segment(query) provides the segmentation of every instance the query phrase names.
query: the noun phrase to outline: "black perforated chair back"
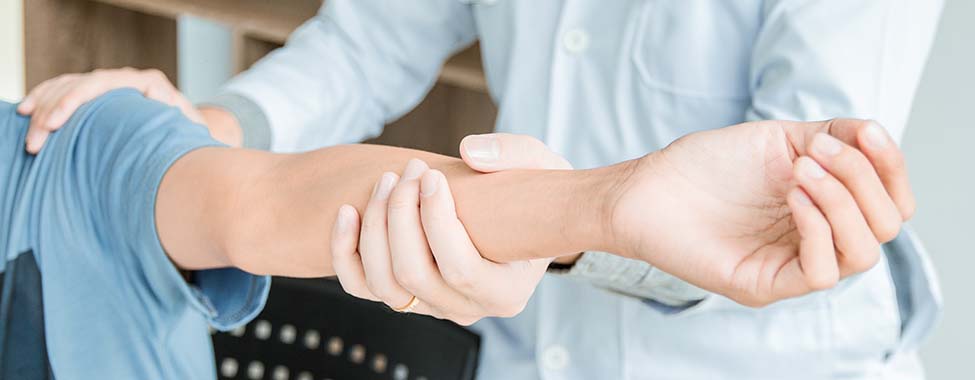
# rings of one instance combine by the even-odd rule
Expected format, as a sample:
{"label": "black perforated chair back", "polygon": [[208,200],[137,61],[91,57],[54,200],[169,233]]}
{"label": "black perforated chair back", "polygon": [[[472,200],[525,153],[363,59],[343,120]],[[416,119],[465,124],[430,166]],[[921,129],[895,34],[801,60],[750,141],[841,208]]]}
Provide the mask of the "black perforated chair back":
{"label": "black perforated chair back", "polygon": [[344,293],[334,280],[305,280],[274,278],[266,308],[256,319],[246,326],[230,332],[213,334],[213,338],[218,378],[223,379],[315,380],[387,379],[392,380],[466,380],[474,378],[479,348],[479,337],[471,331],[449,322],[418,315],[396,313],[379,304],[354,298]]}

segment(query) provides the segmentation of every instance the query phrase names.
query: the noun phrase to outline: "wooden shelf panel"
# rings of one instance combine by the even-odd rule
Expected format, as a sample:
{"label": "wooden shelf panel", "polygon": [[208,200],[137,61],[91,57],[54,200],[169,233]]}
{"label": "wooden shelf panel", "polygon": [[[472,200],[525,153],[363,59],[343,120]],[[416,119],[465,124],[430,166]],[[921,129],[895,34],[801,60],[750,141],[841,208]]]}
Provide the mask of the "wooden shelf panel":
{"label": "wooden shelf panel", "polygon": [[[283,44],[291,32],[316,13],[322,4],[322,0],[135,0],[92,0],[97,2],[161,17],[174,18],[186,14],[197,16],[228,25],[243,36],[275,44]],[[478,92],[487,92],[487,85],[483,73],[479,48],[475,45],[455,55],[443,67],[439,82]]]}

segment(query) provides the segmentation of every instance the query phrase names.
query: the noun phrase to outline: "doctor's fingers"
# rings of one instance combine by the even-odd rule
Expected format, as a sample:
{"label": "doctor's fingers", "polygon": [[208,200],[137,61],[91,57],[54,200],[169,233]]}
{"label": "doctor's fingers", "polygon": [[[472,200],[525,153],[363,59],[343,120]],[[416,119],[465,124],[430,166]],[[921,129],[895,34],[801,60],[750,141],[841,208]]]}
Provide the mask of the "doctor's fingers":
{"label": "doctor's fingers", "polygon": [[387,224],[386,211],[388,198],[398,180],[397,174],[387,172],[383,174],[374,189],[363,215],[359,241],[359,249],[365,276],[365,283],[370,292],[392,308],[401,308],[412,300],[413,295],[404,289],[394,280],[387,236]]}
{"label": "doctor's fingers", "polygon": [[483,258],[471,240],[464,226],[457,216],[454,202],[446,179],[442,173],[431,169],[421,179],[421,216],[425,233],[440,272],[449,286],[461,293],[481,307],[483,316],[511,317],[521,312],[544,271],[544,266],[540,273],[528,274],[521,270],[526,262],[507,264],[497,264]]}
{"label": "doctor's fingers", "polygon": [[352,206],[344,205],[339,208],[333,227],[331,236],[330,249],[332,261],[332,267],[340,284],[345,292],[353,296],[379,302],[379,298],[371,293],[365,283],[365,275],[360,256],[357,250],[360,227],[358,213]]}
{"label": "doctor's fingers", "polygon": [[492,172],[511,169],[572,169],[571,163],[552,151],[542,142],[532,136],[500,133],[493,134],[469,135],[462,140],[460,148],[461,157],[470,168],[483,172]]}
{"label": "doctor's fingers", "polygon": [[97,70],[90,73],[80,74],[66,74],[43,83],[25,99],[18,108],[19,112],[33,115],[27,141],[28,151],[35,153],[41,149],[49,133],[60,128],[80,106],[113,89],[125,87],[133,88],[142,93],[148,98],[181,108],[182,112],[198,123],[202,120],[193,109],[187,109],[188,102],[175,88],[161,71],[153,69],[141,70],[123,68],[121,69]]}
{"label": "doctor's fingers", "polygon": [[800,238],[798,257],[791,260],[778,273],[773,281],[772,291],[774,300],[803,295],[811,291],[827,289],[833,287],[839,280],[839,268],[830,225],[826,218],[802,189],[797,187],[792,190],[787,196],[787,201]]}
{"label": "doctor's fingers", "polygon": [[801,187],[825,216],[830,226],[835,247],[838,252],[839,273],[841,278],[868,270],[879,261],[880,245],[867,223],[853,196],[839,180],[825,170],[812,158],[805,156],[797,160],[795,166],[795,175]]}
{"label": "doctor's fingers", "polygon": [[27,151],[34,154],[38,153],[50,133],[60,127],[61,123],[51,127],[50,119],[60,96],[73,86],[77,80],[78,74],[67,74],[47,81],[35,88],[21,104],[17,111],[23,114],[29,114],[31,118],[27,135],[25,141]]}
{"label": "doctor's fingers", "polygon": [[[357,213],[353,207],[348,205],[344,205],[340,208],[332,234],[331,249],[333,261],[333,267],[337,278],[344,291],[352,296],[378,302],[382,301],[367,288],[366,277],[360,255],[355,251],[360,228]],[[430,310],[427,305],[419,304],[411,311],[420,314],[434,315],[434,311]]]}
{"label": "doctor's fingers", "polygon": [[463,325],[468,325],[477,320],[477,316],[482,314],[478,305],[471,302],[460,293],[451,288],[443,279],[428,245],[420,219],[419,200],[420,187],[419,182],[420,176],[429,169],[423,161],[414,159],[409,162],[401,180],[390,195],[388,221],[390,250],[395,278],[398,283],[426,304],[439,313],[438,317],[448,319]]}

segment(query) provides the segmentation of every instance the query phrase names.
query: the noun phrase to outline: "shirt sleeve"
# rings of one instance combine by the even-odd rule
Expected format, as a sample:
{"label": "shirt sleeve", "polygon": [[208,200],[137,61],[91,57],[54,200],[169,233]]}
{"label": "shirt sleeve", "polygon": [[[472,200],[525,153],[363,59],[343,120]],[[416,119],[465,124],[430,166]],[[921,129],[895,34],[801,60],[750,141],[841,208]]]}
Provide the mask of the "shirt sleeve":
{"label": "shirt sleeve", "polygon": [[305,151],[330,145],[357,142],[379,134],[384,124],[403,115],[418,104],[433,85],[444,61],[453,53],[475,41],[475,28],[470,6],[455,0],[442,0],[415,2],[334,0],[327,2],[318,14],[295,31],[284,47],[275,51],[229,82],[221,94],[235,94],[248,99],[259,108],[267,123],[254,122],[253,112],[242,117],[238,111],[254,107],[234,101],[231,105],[223,95],[213,103],[235,113],[241,122],[246,142],[264,143],[259,136],[268,136],[270,141],[264,144],[274,151],[285,152]]}
{"label": "shirt sleeve", "polygon": [[155,200],[162,178],[171,165],[182,156],[198,148],[222,146],[209,136],[205,128],[186,119],[179,110],[147,99],[131,88],[111,92],[86,105],[75,114],[64,132],[71,135],[53,139],[54,146],[48,146],[42,153],[54,156],[43,158],[53,165],[77,165],[70,170],[57,170],[68,178],[60,183],[72,188],[54,187],[54,191],[91,195],[91,201],[81,208],[94,211],[91,216],[92,232],[98,235],[102,253],[97,259],[104,261],[103,267],[145,305],[153,305],[165,311],[186,303],[203,314],[212,326],[219,329],[230,329],[253,318],[262,308],[268,292],[269,277],[254,276],[233,268],[195,271],[193,285],[187,283],[165,253],[160,243],[155,224]]}
{"label": "shirt sleeve", "polygon": [[680,279],[660,270],[646,262],[622,257],[604,252],[585,252],[569,269],[554,272],[569,278],[581,280],[625,296],[640,298],[648,305],[665,314],[672,314],[686,309],[695,305],[708,296],[707,292]]}

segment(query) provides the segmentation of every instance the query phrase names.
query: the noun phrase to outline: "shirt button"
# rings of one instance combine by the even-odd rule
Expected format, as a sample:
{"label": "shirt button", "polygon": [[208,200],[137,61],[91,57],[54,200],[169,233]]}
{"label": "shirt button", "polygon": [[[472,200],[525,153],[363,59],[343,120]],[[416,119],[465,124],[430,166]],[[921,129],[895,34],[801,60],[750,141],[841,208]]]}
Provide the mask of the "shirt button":
{"label": "shirt button", "polygon": [[584,30],[578,29],[574,29],[566,32],[563,37],[563,45],[566,50],[571,53],[580,53],[585,51],[589,45],[589,35]]}
{"label": "shirt button", "polygon": [[564,369],[569,363],[569,352],[565,347],[558,345],[552,345],[544,350],[542,357],[542,363],[545,368],[549,370],[555,371]]}

